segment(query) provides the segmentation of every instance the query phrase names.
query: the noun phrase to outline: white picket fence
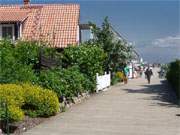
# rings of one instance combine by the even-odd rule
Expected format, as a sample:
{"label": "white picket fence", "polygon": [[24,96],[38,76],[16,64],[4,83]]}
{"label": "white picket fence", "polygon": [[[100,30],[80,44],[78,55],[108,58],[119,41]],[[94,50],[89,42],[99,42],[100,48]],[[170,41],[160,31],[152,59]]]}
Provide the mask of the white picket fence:
{"label": "white picket fence", "polygon": [[96,77],[96,84],[97,82],[96,91],[97,93],[101,90],[105,91],[107,87],[109,87],[111,83],[111,75],[109,71],[109,74],[106,73],[106,71],[104,75],[99,75],[97,72]]}

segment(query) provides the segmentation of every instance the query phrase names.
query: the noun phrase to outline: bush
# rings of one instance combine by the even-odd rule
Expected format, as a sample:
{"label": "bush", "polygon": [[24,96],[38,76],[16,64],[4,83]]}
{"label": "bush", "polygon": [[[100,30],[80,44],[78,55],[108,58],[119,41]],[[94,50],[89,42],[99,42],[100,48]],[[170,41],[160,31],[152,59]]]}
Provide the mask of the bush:
{"label": "bush", "polygon": [[[33,116],[49,116],[54,114],[58,112],[59,110],[59,104],[57,96],[55,93],[49,90],[43,89],[42,88],[37,86],[33,86],[29,84],[15,85],[17,84],[1,84],[0,87],[0,101],[2,106],[5,101],[7,104],[8,112],[10,121],[16,121],[23,120],[24,116],[24,112],[30,115],[33,114],[35,115]],[[5,107],[1,106],[0,111],[0,116],[1,120],[5,120]]]}
{"label": "bush", "polygon": [[24,108],[26,113],[27,112],[29,114],[35,114],[35,116],[49,116],[53,115],[59,111],[59,104],[57,95],[52,91],[45,89],[42,88],[38,86],[34,86],[29,84],[23,84],[22,87],[24,91],[25,104],[23,106],[23,110]]}
{"label": "bush", "polygon": [[64,81],[65,82],[67,83],[64,83],[65,86],[66,84],[67,89],[65,89],[64,94],[65,92],[65,96],[68,98],[69,96],[70,98],[74,96],[78,96],[78,94],[82,93],[85,89],[84,90],[82,83],[83,85],[83,82],[85,79],[82,73],[80,73],[78,69],[75,67],[71,67],[71,68],[61,70],[63,71],[58,72],[59,75],[62,81],[63,81],[62,83],[62,85]]}
{"label": "bush", "polygon": [[5,106],[2,104],[6,103],[7,105],[9,117],[10,121],[18,121],[23,119],[24,117],[24,112],[20,109],[23,104],[24,104],[24,100],[23,96],[24,96],[23,90],[21,86],[13,84],[3,84],[5,85],[0,85],[0,102],[1,106],[0,111],[0,116],[1,120],[4,120],[5,118]]}
{"label": "bush", "polygon": [[23,41],[19,41],[16,45],[14,51],[15,55],[14,53],[16,59],[18,63],[20,63],[24,65],[30,65],[34,66],[39,63],[39,50],[40,48],[36,42]]}
{"label": "bush", "polygon": [[[35,73],[34,75],[34,70],[32,69],[33,65],[32,64],[28,65],[27,64],[28,63],[26,59],[28,58],[23,58],[28,54],[31,53],[32,50],[27,51],[28,50],[21,49],[20,54],[17,55],[17,52],[19,49],[16,49],[15,46],[8,41],[7,40],[3,40],[1,41],[0,42],[0,57],[1,55],[0,62],[0,83],[8,83],[25,82],[33,82],[36,78]],[[21,53],[24,53],[26,52],[26,55],[25,54],[21,56]],[[19,46],[17,45],[18,47],[16,48],[19,48]],[[26,61],[26,64],[25,63],[24,61]],[[32,59],[34,59],[33,57]]]}
{"label": "bush", "polygon": [[39,85],[45,88],[52,90],[56,92],[59,98],[63,93],[61,92],[66,89],[66,85],[64,85],[62,84],[66,82],[63,82],[62,77],[61,79],[57,72],[58,71],[50,69],[48,70],[42,70],[39,75],[38,82],[37,81],[38,85]]}
{"label": "bush", "polygon": [[93,77],[97,74],[95,73],[102,73],[103,71],[103,64],[106,57],[105,52],[104,54],[103,50],[96,46],[92,46],[82,45],[80,46],[78,46],[74,47],[74,46],[66,48],[63,53],[64,55],[64,59],[63,59],[65,64],[69,66],[74,66],[76,65],[80,67],[80,71],[85,74],[91,77]]}
{"label": "bush", "polygon": [[116,73],[116,76],[120,79],[118,80],[123,81],[124,77],[125,77],[123,72],[120,71]]}
{"label": "bush", "polygon": [[118,72],[113,75],[112,76],[111,84],[114,85],[118,83],[119,82],[121,82],[125,80],[125,77],[123,72],[120,71]]}
{"label": "bush", "polygon": [[90,90],[93,87],[91,83],[88,78],[83,75],[85,74],[80,73],[79,68],[77,67],[71,67],[67,69],[54,69],[41,71],[39,78],[39,85],[44,86],[42,87],[50,89],[56,92],[59,98],[62,96],[66,96],[65,97],[70,99],[74,96],[78,96],[77,95],[82,93],[82,92]]}
{"label": "bush", "polygon": [[115,75],[116,76],[113,76],[111,81],[111,85],[114,85],[118,83],[119,81],[120,83],[120,78],[119,77]]}
{"label": "bush", "polygon": [[167,79],[174,89],[177,95],[177,96],[179,99],[180,101],[180,60],[176,60],[176,61],[170,63],[169,68],[167,72],[166,77]]}
{"label": "bush", "polygon": [[[47,46],[38,46],[38,42],[20,41],[15,44],[11,44],[11,42],[7,40],[1,40],[0,43],[0,56],[1,54],[0,63],[1,63],[0,68],[0,83],[7,83],[26,82],[31,82],[33,83],[37,81],[37,78],[35,73],[36,69],[39,69],[39,53],[41,49],[43,56],[59,59],[61,58],[61,56],[55,49],[46,47]],[[56,63],[58,64],[62,61],[58,62]]]}
{"label": "bush", "polygon": [[106,56],[106,55],[102,49],[96,46],[90,45],[92,46],[90,46],[83,44],[82,45],[74,47],[73,46],[71,47],[66,48],[63,53],[63,62],[65,66],[65,67],[78,66],[79,66],[80,70],[84,75],[90,79],[87,81],[91,81],[91,87],[92,85],[91,91],[96,84],[95,79],[95,77],[96,73],[100,73],[99,74],[103,73],[104,69],[103,68],[103,64],[105,60]]}

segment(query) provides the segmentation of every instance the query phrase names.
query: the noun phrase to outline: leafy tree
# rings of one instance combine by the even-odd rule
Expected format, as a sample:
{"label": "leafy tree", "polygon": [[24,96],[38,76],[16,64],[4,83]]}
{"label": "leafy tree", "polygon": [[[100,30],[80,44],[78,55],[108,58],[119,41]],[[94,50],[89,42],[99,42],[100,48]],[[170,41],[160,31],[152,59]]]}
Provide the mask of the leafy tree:
{"label": "leafy tree", "polygon": [[102,48],[107,54],[107,58],[104,64],[104,66],[107,71],[109,70],[113,72],[119,71],[118,70],[118,69],[125,66],[128,61],[132,58],[132,46],[129,46],[127,42],[123,40],[117,39],[117,38],[113,32],[112,29],[111,25],[108,20],[108,17],[106,17],[103,22],[101,28],[97,27],[95,24],[91,23],[90,24],[92,28],[92,32],[94,36],[94,39],[91,40],[86,43],[90,44],[88,45],[95,44]]}

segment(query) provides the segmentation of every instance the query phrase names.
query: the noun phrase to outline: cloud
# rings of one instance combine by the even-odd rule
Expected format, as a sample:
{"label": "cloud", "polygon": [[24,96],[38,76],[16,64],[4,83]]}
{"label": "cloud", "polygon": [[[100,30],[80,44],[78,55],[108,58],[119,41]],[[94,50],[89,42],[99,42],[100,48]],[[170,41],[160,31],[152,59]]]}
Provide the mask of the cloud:
{"label": "cloud", "polygon": [[176,35],[178,36],[170,36],[163,38],[156,39],[152,41],[152,40],[141,42],[139,42],[136,46],[137,51],[138,51],[143,59],[149,62],[167,63],[176,59],[180,59],[180,35]]}
{"label": "cloud", "polygon": [[163,47],[164,48],[165,47],[170,48],[168,47],[173,48],[179,48],[180,50],[180,35],[176,35],[178,36],[170,36],[163,38],[157,39],[152,42],[152,45],[155,47]]}

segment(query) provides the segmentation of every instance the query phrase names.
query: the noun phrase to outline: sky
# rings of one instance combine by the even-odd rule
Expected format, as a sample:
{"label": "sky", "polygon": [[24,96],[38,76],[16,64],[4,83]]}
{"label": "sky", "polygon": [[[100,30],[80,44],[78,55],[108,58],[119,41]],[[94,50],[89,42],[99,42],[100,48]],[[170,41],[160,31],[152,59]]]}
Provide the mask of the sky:
{"label": "sky", "polygon": [[[31,0],[31,3],[76,3],[80,4],[81,10],[80,8],[81,13],[80,18],[81,23],[87,23],[90,21],[95,23],[100,26],[105,16],[108,16],[110,22],[115,29],[126,39],[130,42],[134,43],[135,48],[138,52],[143,58],[145,60],[149,62],[160,62],[164,63],[169,62],[177,58],[180,58],[180,0]],[[0,4],[21,4],[23,0],[0,0]]]}

